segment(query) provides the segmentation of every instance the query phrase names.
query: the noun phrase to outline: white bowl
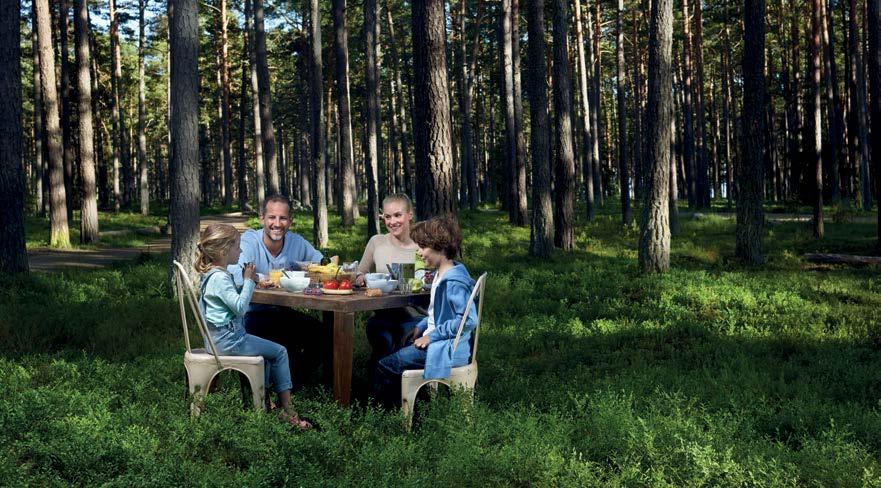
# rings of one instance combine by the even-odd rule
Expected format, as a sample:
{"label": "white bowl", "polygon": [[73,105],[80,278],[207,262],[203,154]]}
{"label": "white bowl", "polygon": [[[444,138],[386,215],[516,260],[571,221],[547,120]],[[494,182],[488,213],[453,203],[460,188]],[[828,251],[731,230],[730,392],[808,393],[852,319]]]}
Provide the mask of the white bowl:
{"label": "white bowl", "polygon": [[305,278],[306,274],[306,271],[290,271],[287,270],[283,271],[283,277],[294,278]]}
{"label": "white bowl", "polygon": [[300,292],[304,290],[309,284],[311,280],[306,277],[300,277],[288,278],[283,276],[281,279],[281,286],[286,290],[293,292]]}
{"label": "white bowl", "polygon": [[379,289],[384,293],[389,293],[394,290],[397,286],[398,282],[397,280],[368,280],[366,284],[368,288]]}
{"label": "white bowl", "polygon": [[365,280],[368,281],[375,281],[379,280],[386,281],[390,279],[390,275],[387,273],[369,273],[365,275]]}

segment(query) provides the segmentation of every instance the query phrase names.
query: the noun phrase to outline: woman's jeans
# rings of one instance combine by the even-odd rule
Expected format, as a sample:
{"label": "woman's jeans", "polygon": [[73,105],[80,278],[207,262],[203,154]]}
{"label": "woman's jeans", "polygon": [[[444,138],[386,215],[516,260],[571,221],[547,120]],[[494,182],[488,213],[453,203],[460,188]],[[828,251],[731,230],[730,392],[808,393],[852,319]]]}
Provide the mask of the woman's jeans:
{"label": "woman's jeans", "polygon": [[265,362],[264,373],[264,381],[268,388],[272,384],[272,391],[279,393],[291,389],[292,385],[287,351],[285,347],[271,341],[255,336],[246,333],[243,327],[235,321],[226,326],[216,327],[209,324],[209,328],[213,340],[218,350],[218,354],[234,356],[262,356]]}

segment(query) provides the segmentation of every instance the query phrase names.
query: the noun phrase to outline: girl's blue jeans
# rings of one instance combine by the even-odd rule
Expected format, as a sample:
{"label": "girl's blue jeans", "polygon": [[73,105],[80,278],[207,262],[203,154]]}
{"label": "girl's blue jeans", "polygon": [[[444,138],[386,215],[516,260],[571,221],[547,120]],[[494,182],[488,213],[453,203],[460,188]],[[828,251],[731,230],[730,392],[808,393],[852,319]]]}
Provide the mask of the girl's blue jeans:
{"label": "girl's blue jeans", "polygon": [[286,348],[277,343],[255,336],[246,333],[241,324],[234,322],[226,326],[216,327],[209,324],[209,329],[219,354],[235,356],[262,356],[265,362],[264,373],[265,384],[277,393],[292,389],[292,384],[288,356]]}

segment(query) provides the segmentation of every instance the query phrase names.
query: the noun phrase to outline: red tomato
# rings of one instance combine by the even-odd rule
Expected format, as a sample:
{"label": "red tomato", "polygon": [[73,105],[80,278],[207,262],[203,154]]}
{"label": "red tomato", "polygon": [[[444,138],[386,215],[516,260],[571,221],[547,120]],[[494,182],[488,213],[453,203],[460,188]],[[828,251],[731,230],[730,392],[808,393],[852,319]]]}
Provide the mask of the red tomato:
{"label": "red tomato", "polygon": [[342,280],[339,284],[339,289],[342,290],[350,290],[352,289],[352,285],[350,281],[348,280]]}
{"label": "red tomato", "polygon": [[338,282],[334,280],[330,280],[323,283],[323,287],[326,289],[335,290],[340,288],[340,286]]}

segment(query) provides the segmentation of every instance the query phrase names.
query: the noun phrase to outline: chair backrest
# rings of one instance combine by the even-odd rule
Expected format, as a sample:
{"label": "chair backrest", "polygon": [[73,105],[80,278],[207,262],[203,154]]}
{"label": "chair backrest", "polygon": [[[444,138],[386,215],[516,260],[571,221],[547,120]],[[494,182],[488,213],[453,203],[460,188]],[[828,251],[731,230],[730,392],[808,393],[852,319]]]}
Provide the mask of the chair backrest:
{"label": "chair backrest", "polygon": [[471,362],[475,362],[476,358],[479,333],[481,324],[483,303],[485,295],[484,291],[487,277],[487,273],[483,273],[478,279],[471,294],[462,319],[459,325],[453,345],[452,352],[456,350],[458,345],[465,325],[476,296],[479,296],[478,301],[477,324],[473,333],[473,345],[471,357]]}
{"label": "chair backrest", "polygon": [[186,347],[188,352],[192,352],[191,351],[185,302],[186,301],[194,317],[203,340],[208,343],[210,348],[209,352],[213,354],[217,363],[218,368],[222,368],[222,364],[217,353],[216,347],[208,331],[207,326],[199,305],[199,301],[194,288],[184,267],[180,262],[173,260],[173,264],[176,268],[175,273],[175,280],[183,330]]}

